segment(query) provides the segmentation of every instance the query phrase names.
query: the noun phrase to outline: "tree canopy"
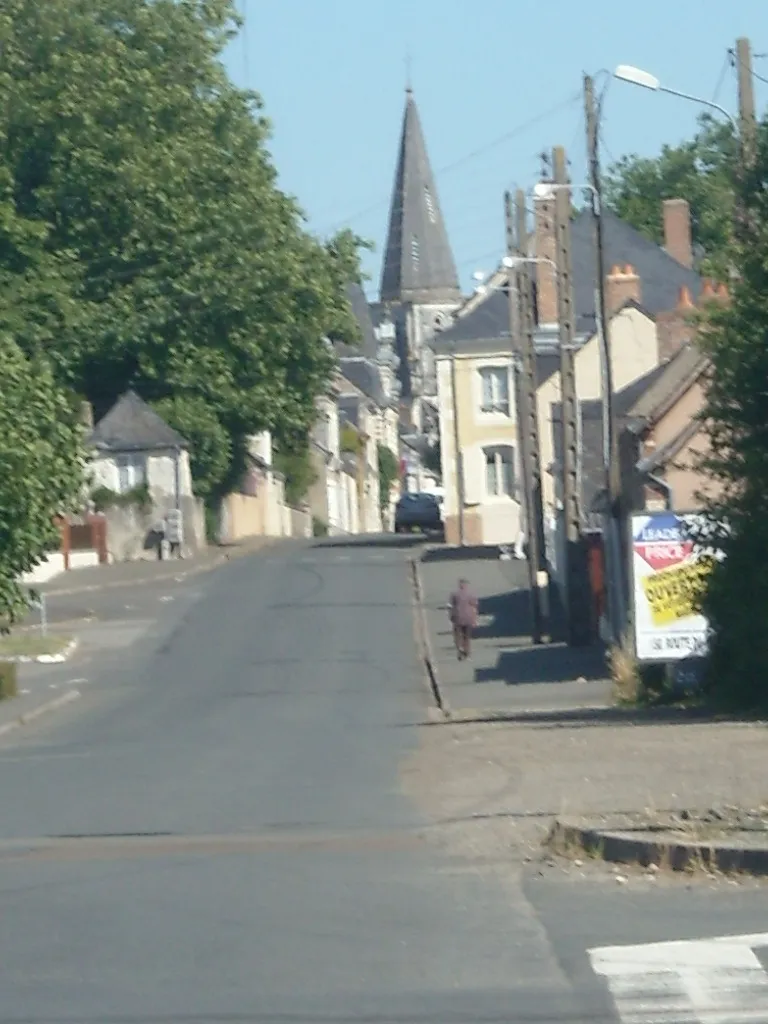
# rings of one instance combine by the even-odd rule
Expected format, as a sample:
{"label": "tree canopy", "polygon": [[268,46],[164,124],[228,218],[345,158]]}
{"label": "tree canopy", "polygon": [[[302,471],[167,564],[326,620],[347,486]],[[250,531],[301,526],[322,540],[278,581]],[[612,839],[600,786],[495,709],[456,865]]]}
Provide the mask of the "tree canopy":
{"label": "tree canopy", "polygon": [[709,528],[705,535],[726,556],[714,566],[702,601],[713,630],[710,684],[719,695],[739,704],[764,704],[768,695],[768,634],[764,626],[768,612],[768,574],[765,569],[768,546],[768,310],[768,122],[761,125],[756,166],[748,169],[740,184],[741,202],[748,215],[744,234],[730,250],[736,275],[728,307],[711,309],[698,339],[711,362],[704,414],[711,446],[703,467],[719,487],[716,498],[709,503]]}
{"label": "tree canopy", "polygon": [[53,515],[70,511],[77,502],[83,480],[82,433],[72,404],[62,390],[55,385],[49,365],[43,360],[29,360],[7,334],[0,333],[0,509],[0,630],[14,622],[26,606],[26,596],[18,580],[60,542]]}
{"label": "tree canopy", "polygon": [[705,114],[700,118],[698,131],[693,139],[676,146],[665,145],[658,157],[646,158],[634,154],[623,157],[608,170],[604,182],[606,203],[620,217],[657,243],[663,244],[662,202],[666,199],[685,198],[690,204],[693,242],[700,255],[702,272],[721,278],[727,270],[727,253],[731,238],[734,204],[734,183],[737,154],[737,144],[732,126]]}
{"label": "tree canopy", "polygon": [[130,386],[150,402],[160,402],[182,429],[193,409],[201,432],[211,434],[194,463],[204,491],[226,479],[220,460],[235,457],[247,435],[268,428],[278,435],[305,432],[312,423],[315,397],[325,385],[332,359],[324,337],[356,341],[357,329],[344,289],[358,271],[356,237],[347,232],[324,244],[309,233],[296,202],[280,190],[268,148],[269,130],[258,95],[234,88],[220,60],[239,23],[233,0],[70,0],[65,4],[7,0],[0,12],[0,330],[9,331],[26,354],[49,359],[57,381],[89,399],[99,416]]}

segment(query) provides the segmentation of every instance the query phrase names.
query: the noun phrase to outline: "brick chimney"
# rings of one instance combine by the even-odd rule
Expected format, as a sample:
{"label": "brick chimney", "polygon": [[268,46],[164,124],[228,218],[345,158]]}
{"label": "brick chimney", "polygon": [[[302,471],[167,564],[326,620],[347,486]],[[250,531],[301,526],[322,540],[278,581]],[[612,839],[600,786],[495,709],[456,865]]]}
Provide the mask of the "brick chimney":
{"label": "brick chimney", "polygon": [[628,264],[623,266],[614,265],[606,279],[606,312],[609,317],[623,306],[627,301],[632,300],[640,304],[641,298],[641,284],[640,279],[632,266]]}
{"label": "brick chimney", "polygon": [[[536,263],[536,272],[538,325],[558,324],[558,299],[557,280],[555,268],[548,263]],[[535,256],[539,259],[545,258],[554,262],[556,258],[555,219],[555,199],[536,200],[534,205],[535,213]]]}
{"label": "brick chimney", "polygon": [[663,201],[664,246],[667,253],[683,266],[689,269],[693,268],[693,255],[691,229],[690,210],[688,202],[680,197]]}

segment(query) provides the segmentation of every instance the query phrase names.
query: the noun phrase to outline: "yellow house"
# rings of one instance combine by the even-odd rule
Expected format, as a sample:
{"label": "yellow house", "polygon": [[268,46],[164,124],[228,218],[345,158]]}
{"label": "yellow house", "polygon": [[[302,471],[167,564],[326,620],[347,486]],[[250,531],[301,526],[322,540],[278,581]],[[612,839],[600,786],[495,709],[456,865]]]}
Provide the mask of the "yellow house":
{"label": "yellow house", "polygon": [[[608,334],[612,360],[613,389],[616,393],[643,376],[659,364],[659,346],[655,321],[637,302],[630,300],[608,318]],[[562,402],[560,370],[556,368],[552,375],[541,374],[537,392],[537,409],[542,480],[542,500],[545,517],[552,516],[556,507],[556,481],[551,469],[555,460],[553,444],[553,408]],[[583,343],[575,355],[575,364],[577,393],[581,402],[600,399],[602,395],[602,365],[598,336],[594,334]],[[556,357],[554,363],[555,368],[560,360]]]}
{"label": "yellow house", "polygon": [[[463,542],[469,545],[513,544],[518,542],[523,526],[516,401],[516,370],[509,337],[482,338],[484,317],[479,317],[479,331],[469,331],[460,311],[457,321],[434,341],[438,398],[442,479],[444,491],[444,518],[447,543],[461,543],[459,508],[463,511]],[[483,299],[483,308],[500,306],[507,307],[507,295],[500,290]]]}

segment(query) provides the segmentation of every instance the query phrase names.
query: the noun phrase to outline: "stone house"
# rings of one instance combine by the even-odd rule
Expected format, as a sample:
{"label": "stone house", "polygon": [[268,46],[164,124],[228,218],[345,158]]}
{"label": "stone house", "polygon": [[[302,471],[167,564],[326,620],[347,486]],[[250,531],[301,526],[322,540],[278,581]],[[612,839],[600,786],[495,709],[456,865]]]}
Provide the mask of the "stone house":
{"label": "stone house", "polygon": [[107,517],[107,542],[110,560],[129,560],[144,556],[156,557],[158,536],[162,531],[168,539],[180,543],[182,553],[191,553],[206,545],[203,507],[193,494],[188,442],[171,427],[133,391],[128,390],[95,426],[86,442],[90,451],[89,470],[91,495],[100,497]]}

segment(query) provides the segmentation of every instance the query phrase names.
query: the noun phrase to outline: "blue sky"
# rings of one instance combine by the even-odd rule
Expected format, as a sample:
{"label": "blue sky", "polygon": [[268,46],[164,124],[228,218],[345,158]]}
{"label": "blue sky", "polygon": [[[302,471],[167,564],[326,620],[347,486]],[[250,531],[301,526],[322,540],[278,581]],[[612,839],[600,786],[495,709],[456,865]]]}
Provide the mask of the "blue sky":
{"label": "blue sky", "polygon": [[[711,99],[736,112],[735,71],[726,66],[727,51],[740,35],[750,37],[756,55],[768,53],[768,27],[764,0],[737,0],[715,5],[696,0],[553,0],[522,4],[511,0],[486,0],[476,6],[456,0],[280,0],[236,0],[246,18],[245,30],[228,53],[227,65],[234,82],[260,92],[273,125],[272,151],[283,189],[297,197],[315,231],[324,235],[347,225],[376,244],[376,252],[366,259],[371,297],[376,293],[403,108],[408,56],[412,82],[462,283],[468,287],[474,270],[491,270],[503,247],[502,191],[511,186],[531,187],[539,173],[538,153],[557,144],[567,147],[573,181],[584,181],[585,153],[581,77],[628,62],[652,72],[666,85]],[[693,134],[699,108],[688,102],[611,80],[604,107],[604,163],[633,151],[648,156]],[[759,112],[768,104],[768,85],[756,81]],[[768,79],[768,58],[756,57],[754,71]]]}

